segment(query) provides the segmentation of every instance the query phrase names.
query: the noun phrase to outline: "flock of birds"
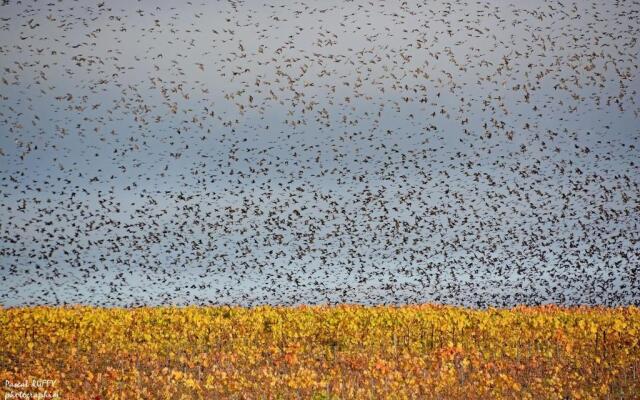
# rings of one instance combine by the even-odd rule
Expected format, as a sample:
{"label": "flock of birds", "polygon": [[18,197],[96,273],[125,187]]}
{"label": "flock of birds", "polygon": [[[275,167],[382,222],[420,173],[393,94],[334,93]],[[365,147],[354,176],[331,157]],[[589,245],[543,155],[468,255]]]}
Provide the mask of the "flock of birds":
{"label": "flock of birds", "polygon": [[146,1],[4,1],[0,9],[0,166],[0,305],[80,303],[113,306],[160,304],[443,303],[483,307],[522,304],[640,304],[640,151],[639,63],[640,5],[639,1],[397,1],[233,1],[169,4]]}

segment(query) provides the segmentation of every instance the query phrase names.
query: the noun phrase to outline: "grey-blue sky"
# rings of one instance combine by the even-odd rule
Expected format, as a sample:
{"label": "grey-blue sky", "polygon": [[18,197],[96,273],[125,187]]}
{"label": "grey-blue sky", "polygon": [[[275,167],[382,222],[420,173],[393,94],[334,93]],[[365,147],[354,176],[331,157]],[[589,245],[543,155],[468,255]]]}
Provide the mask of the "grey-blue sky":
{"label": "grey-blue sky", "polygon": [[118,304],[209,301],[238,303],[351,301],[372,302],[436,301],[469,304],[511,304],[519,302],[621,303],[638,302],[638,208],[637,1],[614,4],[547,2],[407,2],[394,8],[379,2],[231,2],[166,4],[116,1],[106,4],[64,1],[55,3],[15,2],[1,8],[2,128],[3,201],[0,214],[3,237],[0,296],[5,305],[60,301]]}

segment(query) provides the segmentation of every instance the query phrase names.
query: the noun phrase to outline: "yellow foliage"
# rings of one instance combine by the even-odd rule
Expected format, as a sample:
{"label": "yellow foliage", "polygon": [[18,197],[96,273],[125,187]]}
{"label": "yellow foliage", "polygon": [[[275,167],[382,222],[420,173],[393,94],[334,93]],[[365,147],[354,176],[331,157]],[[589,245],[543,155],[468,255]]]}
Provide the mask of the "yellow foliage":
{"label": "yellow foliage", "polygon": [[[640,343],[636,334],[640,331],[640,312],[637,307],[615,308],[562,308],[551,306],[480,310],[430,305],[395,307],[342,306],[330,307],[185,307],[144,308],[134,309],[74,307],[62,308],[45,307],[0,309],[0,381],[19,382],[41,379],[56,380],[56,387],[36,390],[58,391],[63,398],[99,399],[295,399],[299,398],[346,399],[358,398],[395,399],[433,398],[454,399],[565,399],[634,398],[640,391]],[[0,385],[0,399],[12,389],[4,385]]]}

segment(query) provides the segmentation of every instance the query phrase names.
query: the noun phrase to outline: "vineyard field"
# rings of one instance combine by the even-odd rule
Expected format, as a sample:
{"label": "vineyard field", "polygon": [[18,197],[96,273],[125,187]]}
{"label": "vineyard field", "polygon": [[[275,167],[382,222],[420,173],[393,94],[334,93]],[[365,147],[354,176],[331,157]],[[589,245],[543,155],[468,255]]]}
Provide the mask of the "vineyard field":
{"label": "vineyard field", "polygon": [[[153,307],[137,308],[45,307],[0,309],[0,360],[1,398],[10,398],[21,391],[55,394],[63,399],[504,399],[640,399],[640,310],[635,307],[614,308],[594,307],[561,308],[549,306],[478,310],[436,305],[391,307],[338,306],[262,307]],[[33,388],[38,380],[47,383]],[[24,382],[29,388],[18,388]]]}

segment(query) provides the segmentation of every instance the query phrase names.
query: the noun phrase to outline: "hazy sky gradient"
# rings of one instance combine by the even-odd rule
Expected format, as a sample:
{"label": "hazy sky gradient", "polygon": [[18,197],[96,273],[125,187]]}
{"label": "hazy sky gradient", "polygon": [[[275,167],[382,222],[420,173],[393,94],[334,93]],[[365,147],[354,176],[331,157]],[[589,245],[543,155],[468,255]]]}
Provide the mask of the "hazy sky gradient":
{"label": "hazy sky gradient", "polygon": [[536,2],[528,1],[371,3],[367,1],[173,3],[144,1],[68,2],[13,2],[0,8],[1,128],[0,304],[7,305],[66,302],[97,304],[219,303],[436,302],[476,305],[551,302],[559,303],[637,304],[640,298],[637,269],[640,264],[638,77],[638,2]]}

